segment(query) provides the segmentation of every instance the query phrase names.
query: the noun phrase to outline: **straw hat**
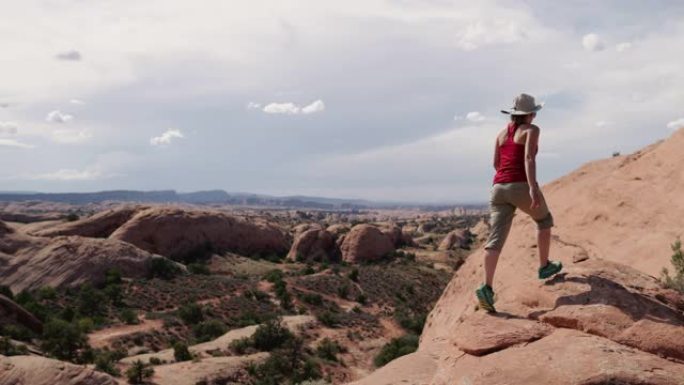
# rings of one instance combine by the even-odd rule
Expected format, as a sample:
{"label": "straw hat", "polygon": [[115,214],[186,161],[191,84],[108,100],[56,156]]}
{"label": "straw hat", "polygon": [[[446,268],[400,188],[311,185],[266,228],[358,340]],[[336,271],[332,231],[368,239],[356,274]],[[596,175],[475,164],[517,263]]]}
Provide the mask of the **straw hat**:
{"label": "straw hat", "polygon": [[537,112],[543,107],[544,102],[537,104],[534,97],[527,94],[523,93],[516,97],[514,101],[514,105],[511,109],[505,110],[500,111],[505,114],[516,115],[525,115]]}

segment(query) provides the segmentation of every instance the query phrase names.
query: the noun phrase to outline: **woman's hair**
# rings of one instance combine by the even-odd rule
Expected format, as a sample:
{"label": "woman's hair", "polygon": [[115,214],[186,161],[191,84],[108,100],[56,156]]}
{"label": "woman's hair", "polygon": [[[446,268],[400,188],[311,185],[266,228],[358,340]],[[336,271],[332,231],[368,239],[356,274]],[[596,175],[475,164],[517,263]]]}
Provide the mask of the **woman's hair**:
{"label": "woman's hair", "polygon": [[521,125],[525,123],[529,114],[527,115],[511,115],[511,120],[514,124],[516,127]]}

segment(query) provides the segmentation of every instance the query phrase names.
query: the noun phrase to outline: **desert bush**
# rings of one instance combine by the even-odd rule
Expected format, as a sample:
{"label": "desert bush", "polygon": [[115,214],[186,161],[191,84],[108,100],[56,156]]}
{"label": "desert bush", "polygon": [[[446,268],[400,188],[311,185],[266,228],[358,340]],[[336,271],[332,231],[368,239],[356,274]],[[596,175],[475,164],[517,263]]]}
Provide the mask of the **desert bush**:
{"label": "desert bush", "polygon": [[682,249],[681,239],[677,239],[671,246],[673,253],[671,257],[671,263],[673,267],[673,274],[672,276],[667,268],[663,268],[662,275],[662,281],[665,287],[673,289],[678,291],[684,293],[684,253]]}
{"label": "desert bush", "polygon": [[325,310],[316,314],[316,319],[324,325],[330,327],[334,327],[338,326],[340,322],[340,318],[338,314],[329,310]]}
{"label": "desert bush", "polygon": [[125,323],[129,325],[139,324],[139,320],[137,314],[132,309],[128,308],[122,310],[119,314],[119,318]]}
{"label": "desert bush", "polygon": [[415,352],[417,350],[419,338],[414,334],[409,334],[392,340],[383,347],[378,355],[374,359],[374,363],[376,367],[380,367],[401,356]]}
{"label": "desert bush", "polygon": [[36,296],[38,300],[53,300],[57,298],[57,292],[54,288],[49,286],[46,286],[41,288],[37,290]]}
{"label": "desert bush", "polygon": [[0,334],[10,337],[12,339],[16,340],[30,342],[34,337],[34,333],[29,329],[22,325],[6,324],[4,325],[0,325]]}
{"label": "desert bush", "polygon": [[175,264],[171,261],[165,258],[151,258],[148,262],[148,278],[158,278],[167,280],[173,278],[177,275],[181,273],[181,269]]}
{"label": "desert bush", "polygon": [[303,342],[300,339],[294,338],[287,342],[281,349],[274,350],[266,361],[259,365],[252,365],[248,366],[248,372],[255,380],[254,385],[262,385],[300,384],[302,381],[319,379],[321,375],[320,367],[311,357],[307,355],[303,346]]}
{"label": "desert bush", "polygon": [[182,319],[186,324],[193,325],[200,323],[204,320],[204,315],[201,306],[195,303],[190,304],[181,306],[177,311],[178,317]]}
{"label": "desert bush", "polygon": [[136,360],[133,364],[126,372],[126,375],[129,383],[136,385],[140,384],[144,384],[147,379],[151,378],[154,374],[154,369],[150,366],[144,363],[140,360]]}
{"label": "desert bush", "polygon": [[78,313],[85,316],[95,316],[104,314],[106,310],[105,305],[106,303],[106,299],[104,294],[89,284],[83,284],[80,289],[77,301],[78,305],[77,306]]}
{"label": "desert bush", "polygon": [[150,357],[149,362],[150,364],[154,366],[161,365],[165,362],[163,361],[157,357]]}
{"label": "desert bush", "polygon": [[336,341],[331,340],[328,338],[324,338],[321,342],[316,349],[316,354],[317,356],[326,360],[338,362],[337,354],[344,352],[346,350]]}
{"label": "desert bush", "polygon": [[202,322],[198,324],[193,327],[193,332],[198,341],[203,342],[211,340],[221,336],[227,332],[227,328],[225,324],[219,320],[213,319],[208,321]]}
{"label": "desert bush", "polygon": [[367,302],[367,298],[365,294],[361,293],[359,293],[356,298],[356,302],[361,303],[359,304],[365,305]]}
{"label": "desert bush", "polygon": [[79,220],[80,218],[78,214],[72,212],[67,215],[65,219],[68,222],[73,222]]}
{"label": "desert bush", "polygon": [[284,274],[281,270],[277,269],[273,269],[266,273],[263,277],[263,279],[267,280],[268,282],[275,283],[282,280],[284,276]]}
{"label": "desert bush", "polygon": [[338,288],[338,296],[343,299],[347,299],[349,292],[349,288],[347,285],[343,285]]}
{"label": "desert bush", "polygon": [[174,354],[174,358],[176,362],[179,362],[192,360],[193,357],[186,344],[182,342],[177,342],[173,344]]}
{"label": "desert bush", "polygon": [[44,325],[41,348],[47,353],[59,359],[72,360],[76,357],[78,351],[87,345],[85,336],[77,325],[58,319],[52,319]]}
{"label": "desert bush", "polygon": [[28,348],[22,344],[14,345],[8,337],[2,337],[0,340],[0,355],[8,356],[21,355],[28,355]]}
{"label": "desert bush", "polygon": [[358,282],[358,276],[359,272],[358,268],[353,268],[347,277],[351,280],[355,282]]}
{"label": "desert bush", "polygon": [[408,331],[417,335],[421,334],[425,324],[427,314],[414,315],[407,311],[400,311],[395,313],[395,318],[401,327]]}
{"label": "desert bush", "polygon": [[323,303],[323,298],[320,294],[314,293],[305,293],[300,296],[300,297],[303,302],[316,306],[321,306]]}
{"label": "desert bush", "polygon": [[286,342],[293,338],[292,334],[282,323],[281,319],[273,319],[259,326],[251,338],[253,347],[258,350],[263,351],[270,351],[281,346]]}
{"label": "desert bush", "polygon": [[206,264],[200,263],[192,263],[187,266],[190,273],[198,275],[209,275],[211,274],[209,268]]}
{"label": "desert bush", "polygon": [[3,295],[10,299],[14,299],[14,295],[12,291],[9,286],[4,285],[0,285],[0,295]]}
{"label": "desert bush", "polygon": [[102,350],[104,351],[96,351],[94,354],[94,359],[95,369],[99,371],[104,372],[117,377],[120,375],[120,370],[116,367],[116,363],[121,359],[126,356],[126,352],[118,351]]}
{"label": "desert bush", "polygon": [[244,337],[239,339],[238,339],[231,342],[230,345],[231,350],[240,355],[245,354],[249,349],[253,347],[252,339],[249,337]]}

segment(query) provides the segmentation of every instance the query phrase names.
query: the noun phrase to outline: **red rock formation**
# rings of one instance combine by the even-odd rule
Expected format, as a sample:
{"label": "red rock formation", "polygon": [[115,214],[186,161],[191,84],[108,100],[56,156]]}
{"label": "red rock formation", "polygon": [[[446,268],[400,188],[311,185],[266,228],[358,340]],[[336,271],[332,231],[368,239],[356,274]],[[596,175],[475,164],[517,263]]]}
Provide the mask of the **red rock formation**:
{"label": "red rock formation", "polygon": [[361,224],[353,227],[345,236],[340,246],[343,260],[349,262],[358,262],[378,260],[394,250],[394,246],[390,237],[383,233],[375,226],[365,224]]}

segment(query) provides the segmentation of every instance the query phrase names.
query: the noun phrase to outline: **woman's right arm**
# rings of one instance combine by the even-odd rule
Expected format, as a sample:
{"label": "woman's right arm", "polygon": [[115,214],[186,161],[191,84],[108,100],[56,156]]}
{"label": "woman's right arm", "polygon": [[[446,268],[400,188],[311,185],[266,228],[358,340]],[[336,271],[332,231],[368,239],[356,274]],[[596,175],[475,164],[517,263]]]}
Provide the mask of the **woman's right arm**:
{"label": "woman's right arm", "polygon": [[539,133],[540,131],[538,127],[534,125],[531,125],[527,134],[525,149],[525,167],[528,183],[530,187],[530,196],[532,200],[531,208],[537,208],[540,204],[540,191],[536,177],[536,157],[538,146]]}

